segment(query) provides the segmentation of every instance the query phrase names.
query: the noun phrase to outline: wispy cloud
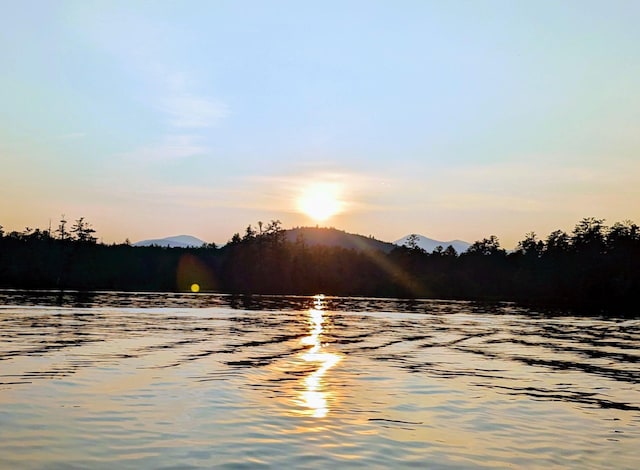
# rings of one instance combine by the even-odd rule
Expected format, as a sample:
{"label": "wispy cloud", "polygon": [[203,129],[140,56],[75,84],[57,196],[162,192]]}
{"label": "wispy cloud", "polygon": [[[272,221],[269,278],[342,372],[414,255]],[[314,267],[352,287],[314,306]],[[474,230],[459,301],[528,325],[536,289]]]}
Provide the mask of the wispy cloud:
{"label": "wispy cloud", "polygon": [[241,185],[249,187],[246,199],[246,207],[261,209],[267,209],[274,206],[284,210],[298,212],[297,202],[305,190],[315,184],[327,184],[334,187],[341,202],[345,212],[367,212],[388,209],[388,205],[384,200],[384,196],[392,192],[396,182],[391,179],[367,174],[363,172],[343,171],[323,171],[317,170],[299,172],[283,175],[254,175],[246,177]]}
{"label": "wispy cloud", "polygon": [[166,134],[162,137],[160,142],[148,145],[131,152],[137,160],[151,162],[158,162],[166,160],[186,158],[207,153],[210,149],[206,144],[206,130],[213,127],[228,114],[227,106],[206,96],[197,95],[191,91],[190,79],[184,73],[177,71],[167,71],[165,67],[159,67],[166,72],[158,74],[165,78],[159,80],[161,84],[159,93],[163,96],[155,96],[158,103],[156,107],[163,117],[167,125]]}
{"label": "wispy cloud", "polygon": [[228,115],[228,105],[196,91],[199,88],[195,79],[184,71],[161,64],[156,63],[149,67],[148,75],[155,77],[159,86],[158,91],[161,95],[159,99],[157,109],[167,117],[167,122],[170,127],[180,129],[200,129],[212,127]]}
{"label": "wispy cloud", "polygon": [[545,214],[552,214],[560,211],[579,210],[587,212],[610,213],[615,208],[628,211],[639,190],[637,183],[640,172],[640,163],[629,160],[610,161],[605,165],[582,162],[569,158],[558,158],[554,163],[550,158],[541,156],[518,161],[442,169],[435,174],[426,175],[419,186],[413,184],[409,189],[415,200],[408,205],[414,210],[424,209],[453,211],[500,212],[500,211]]}
{"label": "wispy cloud", "polygon": [[181,93],[165,98],[162,103],[161,110],[168,115],[170,126],[180,129],[191,129],[212,127],[228,114],[226,105],[220,104],[210,99]]}
{"label": "wispy cloud", "polygon": [[163,137],[160,142],[149,144],[130,151],[117,155],[126,160],[142,162],[156,162],[180,159],[203,154],[209,150],[207,147],[199,143],[199,137],[192,135],[175,135],[171,134]]}
{"label": "wispy cloud", "polygon": [[[100,14],[100,19],[95,18],[95,12],[89,8],[84,13],[89,16],[93,27],[85,32],[99,47],[115,58],[123,75],[141,84],[134,101],[142,104],[154,113],[152,117],[157,130],[155,135],[150,137],[146,145],[121,154],[139,161],[160,161],[190,157],[207,151],[208,132],[229,114],[229,109],[203,82],[199,66],[190,66],[175,52],[188,47],[184,32],[175,23],[157,21],[151,17],[138,14],[137,9],[115,6]],[[114,24],[119,25],[114,35]]]}

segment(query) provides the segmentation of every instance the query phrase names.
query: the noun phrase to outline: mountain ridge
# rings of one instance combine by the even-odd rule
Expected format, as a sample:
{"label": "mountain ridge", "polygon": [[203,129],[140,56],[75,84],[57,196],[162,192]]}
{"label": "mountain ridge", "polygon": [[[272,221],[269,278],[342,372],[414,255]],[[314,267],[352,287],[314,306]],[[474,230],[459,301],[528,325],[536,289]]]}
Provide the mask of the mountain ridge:
{"label": "mountain ridge", "polygon": [[207,243],[206,242],[196,237],[189,235],[177,235],[163,238],[142,240],[134,243],[132,245],[137,247],[150,246],[157,246],[173,248],[197,248]]}
{"label": "mountain ridge", "polygon": [[[372,237],[348,232],[331,227],[319,227],[297,227],[283,230],[285,240],[292,243],[302,242],[310,246],[322,245],[327,246],[337,246],[348,249],[365,250],[377,250],[389,253],[396,247],[406,245],[411,234],[392,242],[383,241]],[[184,234],[167,237],[142,240],[131,244],[136,247],[157,246],[173,248],[199,248],[207,243],[196,237]],[[450,245],[459,253],[465,252],[471,244],[465,241],[457,239],[448,241],[440,241],[421,235],[417,234],[417,246],[430,253],[434,251],[436,247],[441,246],[445,248]]]}
{"label": "mountain ridge", "polygon": [[[439,246],[446,248],[450,245],[460,254],[467,250],[471,244],[465,241],[457,239],[449,241],[439,241],[419,234],[415,234],[418,238],[416,241],[418,247],[421,248],[430,253],[434,251]],[[394,241],[393,244],[400,246],[406,245],[411,234]]]}

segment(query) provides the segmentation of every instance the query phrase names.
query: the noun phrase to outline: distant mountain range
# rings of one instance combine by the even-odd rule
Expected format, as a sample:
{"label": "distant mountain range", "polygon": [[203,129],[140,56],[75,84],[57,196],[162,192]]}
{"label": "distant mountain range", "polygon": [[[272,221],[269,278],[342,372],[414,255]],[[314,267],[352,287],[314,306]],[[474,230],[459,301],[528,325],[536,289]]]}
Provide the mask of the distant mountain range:
{"label": "distant mountain range", "polygon": [[[471,244],[462,240],[442,241],[434,240],[422,235],[417,235],[417,246],[430,253],[434,251],[436,247],[441,246],[446,249],[450,244],[459,254],[466,251]],[[394,244],[399,246],[406,245],[411,234],[395,241]]]}
{"label": "distant mountain range", "polygon": [[168,237],[160,239],[156,239],[144,240],[133,243],[133,246],[156,246],[176,248],[181,248],[200,247],[207,243],[195,237],[187,235],[179,235],[177,236]]}
{"label": "distant mountain range", "polygon": [[[309,246],[321,245],[328,246],[339,246],[347,249],[366,250],[378,250],[388,253],[398,246],[406,245],[410,234],[392,243],[386,242],[361,235],[348,233],[334,228],[300,227],[284,231],[286,240],[293,243],[297,241],[303,242]],[[165,238],[144,240],[136,242],[132,246],[153,246],[185,248],[194,247],[200,247],[207,242],[189,235],[180,235]],[[428,252],[432,252],[438,246],[445,248],[450,245],[459,253],[465,252],[471,244],[462,240],[443,241],[435,240],[418,234],[417,245]]]}

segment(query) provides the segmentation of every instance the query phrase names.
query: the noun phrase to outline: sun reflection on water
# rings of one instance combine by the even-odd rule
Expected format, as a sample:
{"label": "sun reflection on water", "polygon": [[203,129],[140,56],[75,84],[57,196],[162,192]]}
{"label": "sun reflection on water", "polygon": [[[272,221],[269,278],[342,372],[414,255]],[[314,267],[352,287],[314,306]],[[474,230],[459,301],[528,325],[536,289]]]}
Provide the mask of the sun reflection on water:
{"label": "sun reflection on water", "polygon": [[314,297],[314,306],[309,311],[310,336],[305,337],[301,339],[302,344],[312,347],[301,357],[305,362],[321,364],[318,368],[304,379],[304,389],[301,394],[300,400],[302,405],[308,409],[311,416],[321,418],[326,416],[329,410],[329,406],[328,401],[331,397],[331,392],[327,391],[326,383],[324,379],[326,372],[341,360],[341,356],[337,354],[324,351],[321,339],[323,333],[324,319],[323,313],[324,307],[324,296],[320,295]]}

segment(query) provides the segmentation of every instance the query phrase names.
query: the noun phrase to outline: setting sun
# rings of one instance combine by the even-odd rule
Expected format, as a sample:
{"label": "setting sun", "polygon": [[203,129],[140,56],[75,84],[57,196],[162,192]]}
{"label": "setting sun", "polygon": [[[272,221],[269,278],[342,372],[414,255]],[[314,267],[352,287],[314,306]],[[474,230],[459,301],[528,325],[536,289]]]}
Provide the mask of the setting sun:
{"label": "setting sun", "polygon": [[340,200],[339,188],[337,184],[325,183],[317,183],[305,189],[302,193],[298,202],[299,210],[316,221],[323,221],[338,213],[342,210],[342,203]]}

